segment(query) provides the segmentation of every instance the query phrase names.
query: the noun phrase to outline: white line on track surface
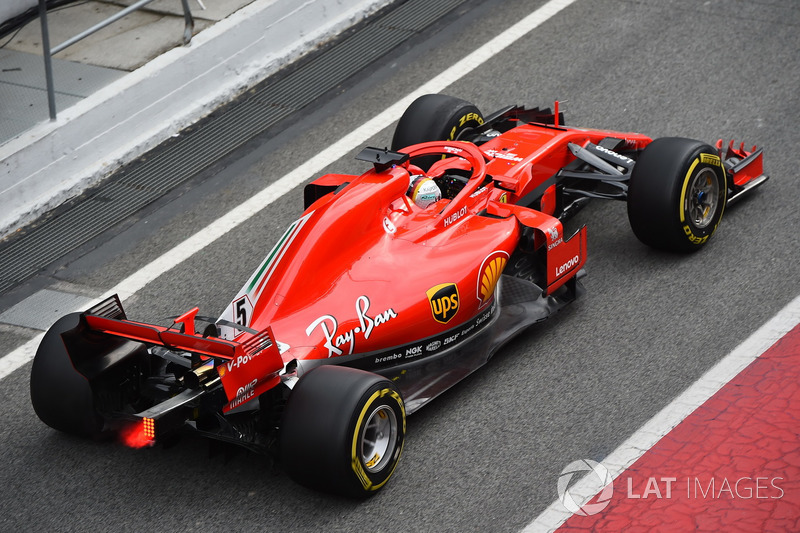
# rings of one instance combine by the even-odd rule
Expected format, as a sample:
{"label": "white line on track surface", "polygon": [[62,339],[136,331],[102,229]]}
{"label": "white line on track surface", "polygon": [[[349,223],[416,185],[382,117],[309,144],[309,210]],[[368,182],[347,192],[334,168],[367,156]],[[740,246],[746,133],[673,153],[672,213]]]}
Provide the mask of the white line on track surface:
{"label": "white line on track surface", "polygon": [[[800,296],[798,296],[736,348],[709,370],[699,379],[645,424],[601,462],[614,480],[658,442],[662,438],[781,338],[800,323]],[[522,533],[552,532],[562,526],[573,514],[557,499],[541,514],[523,529]],[[585,505],[598,491],[595,474],[588,474],[568,491],[579,506]],[[556,490],[557,479],[553,479],[553,490]]]}
{"label": "white line on track surface", "polygon": [[[484,63],[577,0],[550,0],[535,11],[443,72],[397,102],[335,143],[329,146],[243,203],[202,229],[116,285],[96,302],[116,293],[124,300],[139,291],[151,281],[185,261],[211,243],[264,209],[279,198],[318,173],[346,153],[362,145],[370,138],[398,119],[409,105],[418,97],[424,94],[440,92]],[[0,359],[0,380],[33,359],[36,350],[44,334],[42,333]]]}

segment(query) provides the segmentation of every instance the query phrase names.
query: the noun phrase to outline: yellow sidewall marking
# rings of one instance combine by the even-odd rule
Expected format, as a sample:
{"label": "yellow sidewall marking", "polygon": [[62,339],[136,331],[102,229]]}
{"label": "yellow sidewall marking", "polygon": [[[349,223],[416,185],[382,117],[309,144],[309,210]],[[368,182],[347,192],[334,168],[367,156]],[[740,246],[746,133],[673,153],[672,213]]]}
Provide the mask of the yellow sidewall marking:
{"label": "yellow sidewall marking", "polygon": [[[721,187],[721,199],[720,214],[719,218],[709,234],[701,238],[694,235],[693,231],[685,219],[685,204],[687,187],[693,172],[699,163],[715,165],[720,167],[722,166],[720,158],[711,154],[701,153],[699,157],[694,160],[689,169],[684,179],[680,199],[680,221],[683,226],[684,232],[693,244],[702,244],[715,232],[724,214],[725,205],[727,201],[727,184],[725,179],[722,180]],[[715,178],[719,177],[715,173]]]}
{"label": "yellow sidewall marking", "polygon": [[702,163],[707,164],[716,165],[714,166],[722,167],[721,159],[717,156],[712,154],[702,153],[700,155],[700,159]]}
{"label": "yellow sidewall marking", "polygon": [[684,179],[680,199],[679,209],[680,215],[680,222],[683,223],[685,222],[685,200],[687,187],[691,176],[693,172],[700,160],[699,158],[696,158],[691,165]]}
{"label": "yellow sidewall marking", "polygon": [[[363,467],[358,456],[358,446],[359,437],[364,420],[374,401],[379,398],[389,395],[395,400],[400,407],[402,422],[402,428],[398,427],[398,430],[405,434],[406,426],[405,409],[402,399],[398,393],[391,389],[386,388],[375,392],[370,397],[365,404],[357,420],[352,438],[351,457],[351,465],[354,472],[365,490],[374,491],[380,489],[391,477],[399,461],[395,460],[393,467],[384,480],[384,481],[378,484],[374,484]],[[400,449],[397,453],[397,460],[402,452],[402,443]],[[395,449],[391,451],[395,454]]]}

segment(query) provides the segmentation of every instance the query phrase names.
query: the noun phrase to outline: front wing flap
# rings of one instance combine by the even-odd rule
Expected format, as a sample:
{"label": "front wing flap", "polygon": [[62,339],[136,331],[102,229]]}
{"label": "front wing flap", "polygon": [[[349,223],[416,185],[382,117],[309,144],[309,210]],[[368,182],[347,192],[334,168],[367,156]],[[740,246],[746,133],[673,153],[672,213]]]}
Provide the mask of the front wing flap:
{"label": "front wing flap", "polygon": [[721,138],[716,144],[729,179],[730,194],[727,201],[728,206],[735,203],[749,192],[766,182],[768,178],[763,169],[763,150],[753,146],[751,150],[745,150],[743,142],[737,149],[732,139],[723,153],[723,142]]}

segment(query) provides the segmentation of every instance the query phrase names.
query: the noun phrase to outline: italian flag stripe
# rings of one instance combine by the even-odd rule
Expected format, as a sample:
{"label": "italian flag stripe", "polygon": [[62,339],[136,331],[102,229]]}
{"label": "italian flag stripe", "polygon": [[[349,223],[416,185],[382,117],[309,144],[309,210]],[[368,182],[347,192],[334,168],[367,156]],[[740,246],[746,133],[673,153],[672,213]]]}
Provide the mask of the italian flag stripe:
{"label": "italian flag stripe", "polygon": [[[253,276],[247,286],[246,293],[251,296],[251,299],[255,302],[269,279],[272,273],[287,249],[311,214],[311,212],[293,223],[289,227],[269,253],[262,264]],[[257,294],[252,299],[254,290]]]}

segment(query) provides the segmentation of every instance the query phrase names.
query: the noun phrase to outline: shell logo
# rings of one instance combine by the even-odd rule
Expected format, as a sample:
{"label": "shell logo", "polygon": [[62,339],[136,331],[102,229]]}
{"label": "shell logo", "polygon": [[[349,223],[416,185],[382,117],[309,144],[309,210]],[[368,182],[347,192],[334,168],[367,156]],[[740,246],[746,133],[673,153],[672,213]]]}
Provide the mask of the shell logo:
{"label": "shell logo", "polygon": [[498,282],[509,257],[509,253],[499,250],[491,253],[484,260],[479,270],[479,275],[477,291],[477,295],[480,302],[480,307],[486,304],[491,300]]}

